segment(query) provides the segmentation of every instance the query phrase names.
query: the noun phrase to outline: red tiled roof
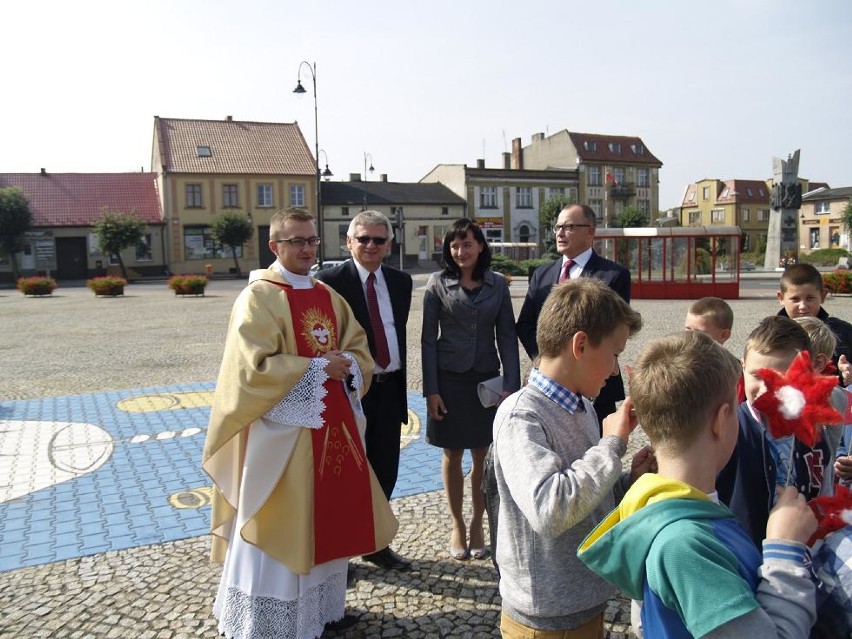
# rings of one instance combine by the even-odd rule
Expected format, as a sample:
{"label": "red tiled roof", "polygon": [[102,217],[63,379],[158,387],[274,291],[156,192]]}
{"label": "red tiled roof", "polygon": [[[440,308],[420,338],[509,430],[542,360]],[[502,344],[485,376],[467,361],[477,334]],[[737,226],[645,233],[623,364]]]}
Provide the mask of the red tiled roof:
{"label": "red tiled roof", "polygon": [[132,212],[149,225],[163,223],[156,173],[97,173],[89,174],[67,173],[15,173],[0,175],[0,188],[19,187],[28,199],[34,227],[64,227],[91,226],[100,216],[104,207],[114,211]]}
{"label": "red tiled roof", "polygon": [[764,180],[751,180],[733,179],[724,181],[721,191],[717,195],[716,203],[723,204],[736,202],[742,204],[768,204],[770,197],[769,190]]}
{"label": "red tiled roof", "polygon": [[[314,176],[316,169],[316,164],[297,123],[276,123],[246,122],[230,120],[196,120],[161,118],[155,116],[154,145],[159,140],[161,161],[166,171],[174,173],[297,175]],[[209,147],[210,155],[206,157],[199,157],[199,147]],[[151,167],[156,171],[162,167]]]}
{"label": "red tiled roof", "polygon": [[[581,133],[568,131],[570,137],[579,157],[585,161],[615,162],[635,164],[643,163],[661,167],[663,163],[652,154],[639,137]],[[610,149],[611,145],[620,145],[620,153]]]}

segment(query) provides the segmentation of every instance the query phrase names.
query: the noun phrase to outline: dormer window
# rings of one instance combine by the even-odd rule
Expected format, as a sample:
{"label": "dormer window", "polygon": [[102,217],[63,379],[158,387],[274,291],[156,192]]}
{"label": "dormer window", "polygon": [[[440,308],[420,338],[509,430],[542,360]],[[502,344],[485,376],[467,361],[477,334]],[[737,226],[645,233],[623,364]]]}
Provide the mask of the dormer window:
{"label": "dormer window", "polygon": [[753,197],[753,191],[751,187],[747,187],[747,193],[749,197]]}
{"label": "dormer window", "polygon": [[643,155],[644,153],[644,146],[641,144],[634,144],[630,146],[632,151],[635,155]]}
{"label": "dormer window", "polygon": [[621,154],[621,144],[616,142],[610,142],[608,146],[610,152],[617,154]]}
{"label": "dormer window", "polygon": [[588,152],[595,152],[596,150],[596,143],[597,142],[588,140],[583,143],[584,149]]}
{"label": "dormer window", "polygon": [[765,192],[763,188],[761,187],[759,187],[758,191],[759,195],[761,198],[765,197]]}
{"label": "dormer window", "polygon": [[727,187],[725,187],[722,192],[720,198],[724,198],[728,197],[729,192],[729,188]]}
{"label": "dormer window", "polygon": [[212,152],[210,147],[205,145],[197,145],[197,151],[198,157],[212,157]]}

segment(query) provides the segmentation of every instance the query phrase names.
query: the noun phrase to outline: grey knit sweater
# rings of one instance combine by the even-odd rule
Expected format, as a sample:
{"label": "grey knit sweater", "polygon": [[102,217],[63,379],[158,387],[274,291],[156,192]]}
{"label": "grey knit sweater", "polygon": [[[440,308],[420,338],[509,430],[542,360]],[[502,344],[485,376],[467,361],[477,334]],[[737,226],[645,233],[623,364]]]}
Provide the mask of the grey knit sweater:
{"label": "grey knit sweater", "polygon": [[621,456],[627,451],[624,442],[614,435],[600,439],[595,414],[591,403],[583,399],[584,411],[572,415],[534,387],[526,386],[506,399],[499,407],[494,422],[494,463],[500,498],[496,555],[500,571],[500,590],[505,614],[522,624],[542,630],[571,629],[583,624],[602,611],[615,590],[578,560],[576,555],[579,544],[614,506],[613,488],[622,496],[628,477],[622,477]]}

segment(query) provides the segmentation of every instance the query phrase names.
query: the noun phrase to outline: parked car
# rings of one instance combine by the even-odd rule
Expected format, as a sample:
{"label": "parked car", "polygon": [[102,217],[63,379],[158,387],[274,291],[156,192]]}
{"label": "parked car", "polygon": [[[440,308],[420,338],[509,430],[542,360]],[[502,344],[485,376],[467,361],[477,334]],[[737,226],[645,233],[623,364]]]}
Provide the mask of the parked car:
{"label": "parked car", "polygon": [[342,264],[347,260],[323,260],[321,269],[318,263],[313,265],[310,269],[309,274],[314,276],[319,270],[323,270],[335,267]]}

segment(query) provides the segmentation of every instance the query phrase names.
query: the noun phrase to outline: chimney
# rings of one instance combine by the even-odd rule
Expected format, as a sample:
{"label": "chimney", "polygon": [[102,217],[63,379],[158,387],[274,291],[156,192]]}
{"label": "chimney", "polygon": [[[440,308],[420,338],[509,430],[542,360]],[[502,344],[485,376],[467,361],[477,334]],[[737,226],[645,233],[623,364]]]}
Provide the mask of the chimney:
{"label": "chimney", "polygon": [[40,172],[42,175],[46,175],[46,169],[41,167]]}
{"label": "chimney", "polygon": [[521,170],[524,168],[523,164],[523,152],[521,138],[520,137],[512,139],[512,168],[516,170]]}
{"label": "chimney", "polygon": [[362,181],[360,173],[350,173],[349,176],[349,181],[352,182],[360,182]]}
{"label": "chimney", "polygon": [[227,115],[225,118],[225,120],[229,122],[233,121],[233,116],[231,115]]}
{"label": "chimney", "polygon": [[387,182],[387,174],[382,173],[381,175],[380,173],[379,180],[381,182]]}
{"label": "chimney", "polygon": [[485,160],[483,159],[477,159],[476,169],[484,169],[485,167]]}
{"label": "chimney", "polygon": [[502,152],[503,165],[503,169],[508,170],[512,169],[512,154],[508,152]]}
{"label": "chimney", "polygon": [[545,135],[543,132],[539,132],[532,135],[532,142],[534,143],[538,141],[543,141]]}

